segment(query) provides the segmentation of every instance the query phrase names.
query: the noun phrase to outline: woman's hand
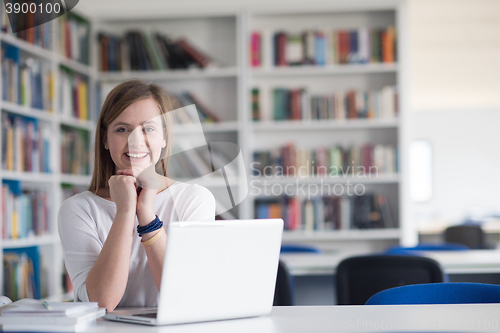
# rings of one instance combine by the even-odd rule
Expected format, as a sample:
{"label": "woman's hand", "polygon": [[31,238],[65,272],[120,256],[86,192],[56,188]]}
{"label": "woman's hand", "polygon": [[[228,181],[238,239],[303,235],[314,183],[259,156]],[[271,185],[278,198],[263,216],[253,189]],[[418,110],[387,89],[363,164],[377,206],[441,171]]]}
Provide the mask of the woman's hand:
{"label": "woman's hand", "polygon": [[156,173],[154,164],[150,166],[143,170],[137,177],[138,183],[142,188],[138,197],[137,204],[137,215],[140,225],[143,226],[148,224],[155,219],[154,207],[154,203],[156,195],[159,189],[163,189],[165,185],[164,178]]}
{"label": "woman's hand", "polygon": [[116,175],[111,176],[108,182],[110,189],[110,196],[112,200],[117,205],[117,211],[125,211],[123,212],[132,211],[136,212],[137,201],[136,182],[136,178],[132,176],[127,172],[123,170],[118,170]]}

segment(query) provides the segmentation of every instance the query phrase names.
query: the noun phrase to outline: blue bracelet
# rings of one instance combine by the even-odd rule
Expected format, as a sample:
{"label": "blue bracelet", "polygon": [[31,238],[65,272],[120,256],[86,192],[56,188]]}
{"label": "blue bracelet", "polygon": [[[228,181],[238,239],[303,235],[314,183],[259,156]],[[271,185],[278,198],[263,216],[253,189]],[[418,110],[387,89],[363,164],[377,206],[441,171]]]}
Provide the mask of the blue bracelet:
{"label": "blue bracelet", "polygon": [[163,226],[163,222],[161,221],[157,215],[154,216],[156,216],[154,220],[152,222],[145,226],[142,226],[138,225],[137,227],[137,231],[140,237],[144,234],[152,232],[159,229]]}

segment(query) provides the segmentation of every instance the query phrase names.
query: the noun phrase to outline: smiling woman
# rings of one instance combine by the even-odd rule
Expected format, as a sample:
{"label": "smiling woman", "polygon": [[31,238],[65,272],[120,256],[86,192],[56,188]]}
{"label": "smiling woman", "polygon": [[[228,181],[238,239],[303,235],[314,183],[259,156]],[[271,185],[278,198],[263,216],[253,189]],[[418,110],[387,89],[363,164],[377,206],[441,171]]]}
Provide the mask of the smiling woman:
{"label": "smiling woman", "polygon": [[156,306],[167,239],[165,228],[171,221],[198,221],[215,220],[215,201],[213,195],[206,189],[198,185],[182,184],[166,177],[171,138],[171,118],[169,113],[178,105],[175,100],[158,86],[140,81],[129,81],[119,85],[111,91],[103,105],[97,125],[95,141],[95,159],[92,180],[88,190],[72,197],[62,204],[58,217],[58,224],[66,265],[74,287],[76,301],[95,301],[110,311],[117,306]]}

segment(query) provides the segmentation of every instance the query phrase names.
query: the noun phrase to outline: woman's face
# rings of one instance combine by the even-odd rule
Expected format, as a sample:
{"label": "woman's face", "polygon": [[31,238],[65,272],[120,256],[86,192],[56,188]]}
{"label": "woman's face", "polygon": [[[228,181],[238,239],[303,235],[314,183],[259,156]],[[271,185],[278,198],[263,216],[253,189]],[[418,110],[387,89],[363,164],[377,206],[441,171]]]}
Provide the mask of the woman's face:
{"label": "woman's face", "polygon": [[150,98],[134,102],[123,111],[108,127],[104,144],[107,148],[115,165],[115,171],[128,169],[133,171],[134,176],[138,176],[145,168],[158,162],[162,148],[166,146],[163,130],[159,107],[153,98]]}

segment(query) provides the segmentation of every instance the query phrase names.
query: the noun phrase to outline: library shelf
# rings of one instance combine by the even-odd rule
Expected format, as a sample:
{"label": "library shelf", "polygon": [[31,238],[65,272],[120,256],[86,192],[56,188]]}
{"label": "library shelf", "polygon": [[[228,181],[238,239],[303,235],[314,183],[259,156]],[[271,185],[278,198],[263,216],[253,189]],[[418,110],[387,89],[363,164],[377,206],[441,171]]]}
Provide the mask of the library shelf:
{"label": "library shelf", "polygon": [[92,68],[86,65],[72,59],[70,59],[62,55],[57,55],[58,59],[58,62],[60,66],[66,67],[74,71],[87,76],[95,75],[95,70]]}
{"label": "library shelf", "polygon": [[90,175],[82,175],[64,174],[60,174],[59,179],[60,183],[78,185],[90,185],[91,177]]}
{"label": "library shelf", "polygon": [[338,230],[307,231],[283,231],[283,242],[300,241],[323,241],[336,240],[340,241],[353,240],[395,240],[399,239],[401,235],[401,230],[392,228],[390,229],[379,228],[381,229],[360,229]]}
{"label": "library shelf", "polygon": [[89,131],[94,131],[95,129],[95,125],[92,121],[83,120],[72,117],[59,116],[59,122],[63,125],[69,126],[71,127],[83,129]]}
{"label": "library shelf", "polygon": [[250,74],[255,77],[296,76],[322,76],[348,74],[360,74],[383,73],[394,73],[398,71],[398,63],[369,63],[367,64],[344,64],[336,65],[318,66],[310,65],[274,67],[254,68],[250,69]]}
{"label": "library shelf", "polygon": [[50,183],[54,181],[55,177],[53,173],[49,173],[27,172],[20,172],[16,171],[2,170],[1,173],[1,178],[4,179],[14,180],[18,180],[22,182],[41,183]]}
{"label": "library shelf", "polygon": [[234,78],[238,76],[238,68],[234,67],[214,67],[205,69],[193,68],[185,70],[184,69],[157,71],[135,71],[113,72],[99,72],[98,81],[120,81],[133,79],[150,80],[193,80],[198,79],[221,78]]}
{"label": "library shelf", "polygon": [[[249,12],[246,30],[247,55],[246,64],[247,102],[243,121],[252,144],[246,156],[249,165],[254,160],[256,153],[269,152],[274,147],[284,147],[289,144],[309,151],[311,160],[315,161],[315,152],[311,147],[325,146],[354,147],[369,144],[395,147],[398,153],[405,147],[406,103],[406,53],[401,52],[401,45],[406,44],[407,36],[405,24],[406,6],[403,1],[388,1],[381,8],[369,1],[354,1],[344,5],[319,8],[312,8],[306,12],[290,9]],[[290,231],[284,231],[283,241],[319,243],[331,241],[367,242],[367,248],[376,249],[391,243],[402,242],[408,234],[403,201],[406,191],[406,154],[397,154],[398,173],[383,174],[361,177],[356,175],[331,177],[329,173],[324,176],[287,177],[253,176],[254,168],[247,169],[250,194],[244,211],[251,216],[255,215],[255,202],[263,198],[278,196],[270,188],[288,189],[290,196],[311,184],[310,195],[323,185],[333,188],[338,183],[345,189],[347,185],[366,185],[367,193],[386,196],[397,229]],[[300,109],[296,107],[295,95],[275,94],[278,89],[287,92],[300,89],[306,93],[298,96],[311,96],[311,109],[320,97],[335,95],[335,103],[341,92],[354,91],[356,95],[354,103],[351,97],[344,97],[360,118],[347,119],[348,113],[341,119],[267,120],[273,117],[275,110],[284,105],[285,112],[303,111],[304,103],[310,101],[301,99]],[[330,32],[348,32],[359,42],[363,30],[375,31],[382,28],[393,27],[397,32],[397,43],[392,45],[393,57],[377,56],[376,36],[371,35],[370,52],[368,57],[360,50],[367,46],[353,48],[340,40],[338,35]],[[363,117],[366,109],[367,93],[380,91],[386,87],[394,88],[395,116],[369,119]],[[303,45],[311,35],[316,37],[315,41],[321,45],[322,36],[329,38],[324,48],[313,49],[311,44]],[[322,52],[334,44],[334,51],[315,58],[316,52]],[[270,116],[264,121],[251,120],[256,116]],[[385,56],[390,55],[391,44],[385,44]],[[279,159],[289,155],[285,153],[270,158]],[[314,60],[325,65],[310,65]],[[376,105],[383,108],[377,95]],[[341,58],[348,53],[347,59]]]}
{"label": "library shelf", "polygon": [[381,174],[375,175],[367,175],[364,177],[347,176],[341,175],[332,177],[324,176],[292,177],[294,176],[273,177],[259,176],[260,177],[251,176],[249,181],[257,186],[264,183],[271,184],[313,184],[345,184],[349,183],[360,184],[385,184],[394,183],[396,184],[400,182],[400,174]]}
{"label": "library shelf", "polygon": [[60,242],[59,236],[55,235],[45,235],[41,236],[35,236],[26,238],[14,239],[3,239],[2,241],[1,248],[6,249],[17,248],[32,247],[30,246],[49,245],[56,244]]}
{"label": "library shelf", "polygon": [[[208,123],[202,123],[201,125],[204,133],[210,133],[227,132],[238,131],[238,122],[234,121],[222,121],[224,122]],[[192,124],[175,124],[175,133],[180,135],[185,134],[190,134],[195,133],[199,131],[199,126]]]}
{"label": "library shelf", "polygon": [[[18,50],[21,55],[19,59],[14,59],[15,63],[22,69],[23,61],[27,58],[33,58],[47,66],[50,70],[54,84],[53,98],[51,102],[51,110],[43,110],[2,100],[0,106],[2,112],[11,115],[32,118],[49,125],[51,136],[49,140],[50,163],[51,173],[23,172],[0,169],[0,179],[18,182],[22,189],[40,188],[47,194],[48,200],[47,207],[49,214],[49,234],[42,236],[36,236],[20,239],[5,239],[0,242],[0,249],[21,249],[27,247],[38,247],[40,255],[46,259],[48,276],[43,289],[47,290],[48,296],[53,296],[55,300],[61,300],[63,294],[62,285],[62,251],[57,230],[57,212],[62,201],[63,193],[62,184],[84,185],[89,183],[90,176],[68,175],[61,174],[61,167],[60,136],[64,125],[80,129],[92,134],[96,126],[89,121],[84,121],[62,115],[60,102],[61,92],[59,69],[65,68],[85,76],[88,84],[89,104],[89,112],[94,113],[94,87],[96,71],[93,67],[65,57],[58,52],[58,31],[60,27],[55,21],[49,21],[44,26],[51,31],[50,37],[52,42],[49,48],[44,48],[21,39],[10,33],[0,32],[0,42]],[[0,272],[0,286],[4,287],[4,281],[3,268]],[[3,261],[3,251],[0,251],[0,261]],[[2,80],[8,79],[8,75],[3,75]],[[1,70],[5,70],[9,66],[2,66]],[[4,61],[9,58],[2,54]],[[21,84],[21,79],[16,83]]]}
{"label": "library shelf", "polygon": [[17,47],[21,50],[30,54],[38,58],[44,59],[48,61],[52,61],[54,57],[54,53],[50,50],[30,43],[16,37],[10,34],[5,33],[0,31],[0,41],[4,42],[13,46]]}
{"label": "library shelf", "polygon": [[6,101],[2,101],[1,106],[2,110],[15,114],[28,117],[35,118],[41,120],[48,121],[52,121],[55,119],[54,112],[49,111],[35,108]]}
{"label": "library shelf", "polygon": [[307,131],[330,130],[370,129],[387,128],[397,128],[399,124],[399,119],[394,118],[392,119],[352,119],[338,120],[334,119],[312,120],[295,120],[273,121],[257,121],[252,123],[251,129],[257,132],[293,131]]}

